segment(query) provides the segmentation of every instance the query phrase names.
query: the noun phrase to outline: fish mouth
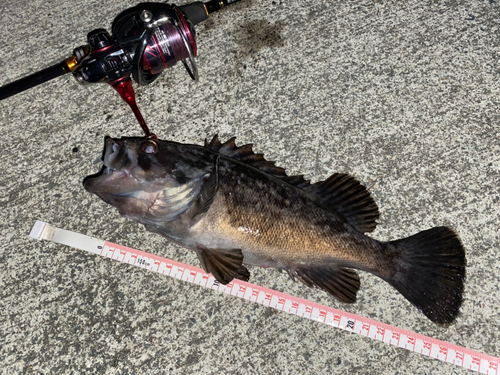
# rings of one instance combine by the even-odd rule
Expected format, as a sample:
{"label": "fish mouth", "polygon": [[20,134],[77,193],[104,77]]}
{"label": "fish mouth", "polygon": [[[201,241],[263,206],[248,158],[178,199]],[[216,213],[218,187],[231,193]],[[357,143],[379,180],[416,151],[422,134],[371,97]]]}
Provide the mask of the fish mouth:
{"label": "fish mouth", "polygon": [[105,139],[105,145],[103,155],[101,159],[103,160],[103,165],[110,171],[114,171],[118,170],[122,168],[124,163],[120,160],[120,156],[123,150],[126,155],[126,150],[124,150],[124,142],[120,140],[114,139],[108,136]]}
{"label": "fish mouth", "polygon": [[94,193],[100,193],[123,194],[131,191],[129,184],[124,183],[130,176],[131,167],[133,164],[124,141],[105,136],[105,144],[101,158],[103,165],[101,169],[98,173],[88,176],[83,179],[84,188],[88,191]]}

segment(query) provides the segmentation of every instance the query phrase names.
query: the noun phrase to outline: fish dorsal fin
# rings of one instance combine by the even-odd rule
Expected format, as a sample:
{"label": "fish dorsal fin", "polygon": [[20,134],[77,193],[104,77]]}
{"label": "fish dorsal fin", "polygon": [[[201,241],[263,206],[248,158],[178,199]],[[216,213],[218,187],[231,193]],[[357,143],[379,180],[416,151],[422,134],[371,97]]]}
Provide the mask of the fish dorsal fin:
{"label": "fish dorsal fin", "polygon": [[253,144],[248,144],[241,146],[236,146],[235,141],[236,137],[232,137],[227,141],[222,144],[219,140],[218,135],[215,135],[209,143],[205,138],[205,143],[204,147],[212,151],[234,159],[251,166],[274,177],[278,178],[286,182],[299,188],[310,186],[310,184],[302,175],[294,176],[288,176],[284,168],[276,166],[274,161],[269,161],[264,158],[263,154],[257,154],[252,151]]}
{"label": "fish dorsal fin", "polygon": [[331,176],[326,180],[312,184],[301,175],[293,176],[288,176],[284,168],[279,167],[272,161],[267,161],[262,154],[254,154],[251,144],[236,147],[235,136],[222,144],[216,134],[209,143],[206,139],[204,147],[209,150],[245,163],[287,183],[303,190],[314,196],[326,206],[343,217],[350,224],[359,231],[364,233],[371,232],[375,229],[379,215],[378,208],[375,202],[365,187],[352,177],[346,174],[337,173]]}
{"label": "fish dorsal fin", "polygon": [[327,206],[331,208],[343,216],[354,228],[363,233],[372,232],[377,225],[376,221],[379,217],[379,213],[377,205],[366,188],[362,185],[354,178],[346,174],[340,173],[335,173],[326,180],[307,186],[304,190],[315,195]]}

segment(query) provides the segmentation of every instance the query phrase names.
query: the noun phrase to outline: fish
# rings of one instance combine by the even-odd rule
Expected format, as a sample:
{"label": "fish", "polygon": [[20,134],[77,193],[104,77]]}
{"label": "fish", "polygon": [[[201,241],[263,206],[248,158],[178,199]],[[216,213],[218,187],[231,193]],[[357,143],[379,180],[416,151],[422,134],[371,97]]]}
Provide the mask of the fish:
{"label": "fish", "polygon": [[289,176],[284,169],[253,151],[253,144],[237,146],[234,137],[222,143],[217,136],[201,145],[186,144],[144,137],[105,138],[102,170],[83,179],[84,188],[117,209],[122,216],[142,224],[146,229],[195,252],[203,269],[224,286],[234,279],[248,281],[251,276],[247,266],[272,267],[286,271],[293,280],[297,280],[312,288],[320,289],[344,303],[355,303],[361,280],[355,270],[367,271],[389,283],[430,320],[439,325],[449,325],[456,320],[462,304],[467,261],[463,245],[455,231],[448,227],[434,227],[405,238],[387,242],[379,241],[366,234],[375,230],[380,213],[376,203],[366,188],[352,176],[344,173],[335,173],[323,181],[312,183],[301,175]]}

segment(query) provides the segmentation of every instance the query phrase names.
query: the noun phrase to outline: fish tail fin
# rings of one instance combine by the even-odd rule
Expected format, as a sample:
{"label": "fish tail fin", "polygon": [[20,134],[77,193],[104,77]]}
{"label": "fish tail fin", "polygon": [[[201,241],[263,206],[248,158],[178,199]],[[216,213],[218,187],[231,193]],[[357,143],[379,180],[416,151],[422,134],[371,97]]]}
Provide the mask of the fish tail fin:
{"label": "fish tail fin", "polygon": [[459,313],[459,309],[462,303],[462,295],[464,288],[466,261],[465,252],[459,237],[452,229],[445,227],[435,227],[421,232],[407,238],[389,242],[388,247],[393,250],[396,271],[389,277],[384,278],[407,299],[434,323],[446,325],[453,322]]}

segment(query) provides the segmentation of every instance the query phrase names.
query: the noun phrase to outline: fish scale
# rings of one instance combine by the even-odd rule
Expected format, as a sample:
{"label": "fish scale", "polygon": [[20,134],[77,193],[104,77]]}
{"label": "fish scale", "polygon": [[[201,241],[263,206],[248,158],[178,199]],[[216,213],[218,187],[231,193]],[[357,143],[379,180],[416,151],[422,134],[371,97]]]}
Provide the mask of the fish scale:
{"label": "fish scale", "polygon": [[[371,270],[370,265],[377,261],[372,255],[376,254],[375,249],[379,248],[379,243],[359,233],[342,220],[333,212],[318,209],[316,203],[295,187],[284,184],[256,171],[246,169],[239,165],[231,165],[230,161],[223,166],[224,160],[219,161],[219,176],[220,180],[218,200],[214,201],[213,207],[207,214],[206,220],[212,223],[211,217],[223,217],[225,221],[217,223],[217,227],[196,227],[199,236],[203,233],[214,233],[217,238],[232,237],[231,246],[241,247],[244,242],[249,249],[244,252],[245,258],[256,258],[265,259],[265,265],[269,266],[270,261],[276,262],[273,266],[286,269],[289,263],[310,263],[319,264],[331,261],[350,263],[350,259],[355,258],[359,261],[359,245],[367,249],[363,269]],[[260,266],[263,262],[247,260],[243,263]],[[344,233],[348,233],[351,237],[347,242]]]}

